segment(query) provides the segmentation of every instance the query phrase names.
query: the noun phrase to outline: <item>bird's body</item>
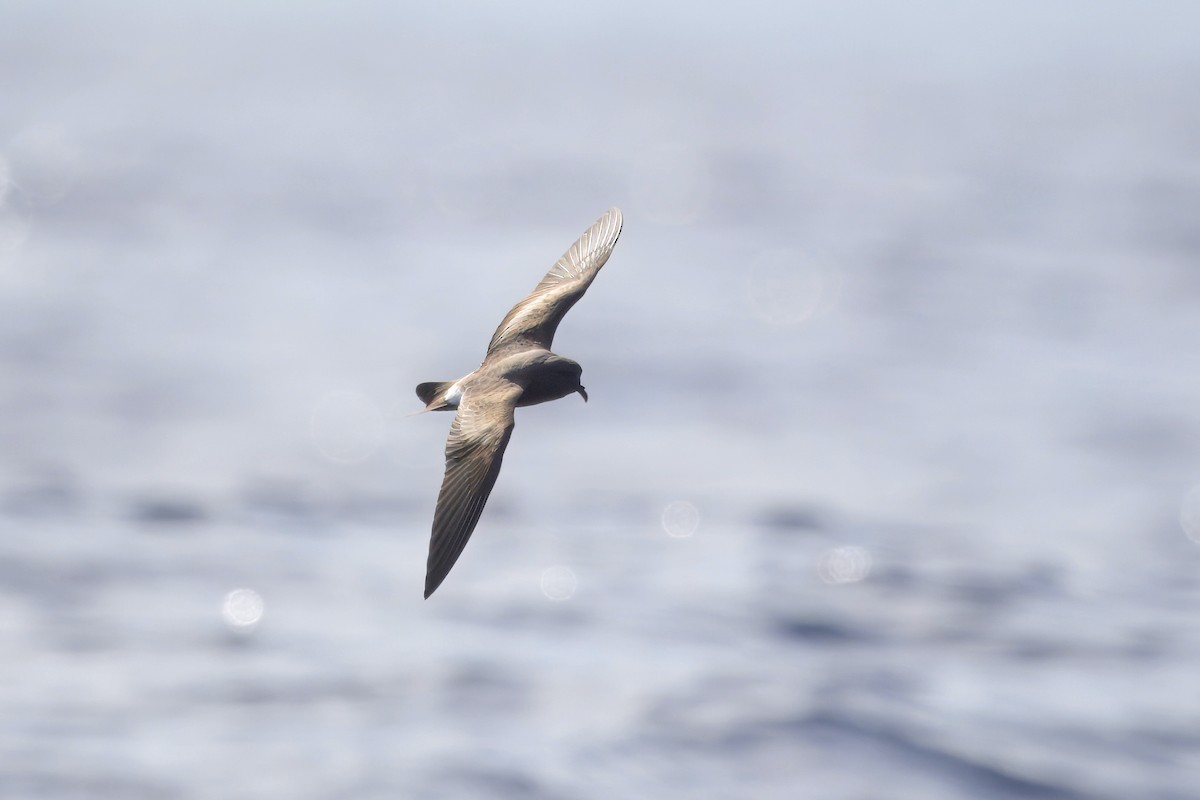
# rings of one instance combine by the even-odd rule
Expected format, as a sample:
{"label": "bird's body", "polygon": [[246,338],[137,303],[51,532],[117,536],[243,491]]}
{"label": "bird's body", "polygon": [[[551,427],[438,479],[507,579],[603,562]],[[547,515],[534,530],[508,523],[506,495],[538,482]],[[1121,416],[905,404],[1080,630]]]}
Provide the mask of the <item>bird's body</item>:
{"label": "bird's body", "polygon": [[446,446],[446,467],[433,522],[425,589],[426,599],[441,584],[461,553],[475,527],[497,478],[504,452],[513,429],[515,408],[551,401],[577,392],[587,401],[586,391],[580,383],[582,369],[578,363],[550,352],[555,331],[563,316],[582,296],[608,258],[620,234],[623,220],[618,209],[611,209],[590,227],[547,273],[531,293],[510,310],[494,334],[480,368],[456,381],[421,383],[416,390],[427,411],[456,410]]}

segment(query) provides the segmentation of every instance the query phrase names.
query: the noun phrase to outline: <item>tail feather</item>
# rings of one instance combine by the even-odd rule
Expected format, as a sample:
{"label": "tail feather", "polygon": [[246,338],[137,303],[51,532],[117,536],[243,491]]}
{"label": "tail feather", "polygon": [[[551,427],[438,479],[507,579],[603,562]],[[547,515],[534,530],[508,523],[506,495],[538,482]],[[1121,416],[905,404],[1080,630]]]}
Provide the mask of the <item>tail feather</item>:
{"label": "tail feather", "polygon": [[[416,394],[427,407],[425,410],[438,410],[441,408],[449,407],[444,403],[444,396],[446,392],[454,383],[454,380],[444,382],[426,382],[419,384],[416,388]],[[443,405],[435,405],[439,401],[443,401]]]}

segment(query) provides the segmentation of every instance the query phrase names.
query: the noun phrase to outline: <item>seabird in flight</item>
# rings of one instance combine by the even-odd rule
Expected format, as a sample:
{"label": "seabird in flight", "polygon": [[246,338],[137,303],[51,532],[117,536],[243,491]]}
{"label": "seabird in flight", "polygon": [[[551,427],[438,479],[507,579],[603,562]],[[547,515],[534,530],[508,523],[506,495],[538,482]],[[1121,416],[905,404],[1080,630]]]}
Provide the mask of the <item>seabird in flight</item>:
{"label": "seabird in flight", "polygon": [[565,252],[526,298],[517,303],[503,319],[489,343],[484,360],[476,370],[455,381],[421,383],[415,390],[428,411],[456,410],[445,448],[445,472],[434,513],[424,596],[428,598],[446,578],[474,530],[500,470],[502,458],[513,430],[515,408],[543,403],[577,392],[587,401],[587,394],[580,382],[581,365],[550,351],[557,324],[585,292],[607,261],[622,230],[622,217],[618,208],[610,208]]}

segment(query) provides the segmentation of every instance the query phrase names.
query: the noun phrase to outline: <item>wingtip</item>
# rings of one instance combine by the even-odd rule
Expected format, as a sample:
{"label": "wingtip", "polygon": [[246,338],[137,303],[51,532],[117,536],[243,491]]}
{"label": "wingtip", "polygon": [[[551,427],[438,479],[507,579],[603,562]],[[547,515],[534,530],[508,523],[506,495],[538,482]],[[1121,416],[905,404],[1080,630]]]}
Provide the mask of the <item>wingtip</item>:
{"label": "wingtip", "polygon": [[602,266],[623,231],[623,218],[619,207],[613,206],[597,219],[576,245],[576,247],[586,243],[590,258],[595,251],[605,251],[597,267]]}
{"label": "wingtip", "polygon": [[431,572],[427,573],[424,591],[424,599],[428,599],[440,586],[448,574],[448,570],[440,575]]}

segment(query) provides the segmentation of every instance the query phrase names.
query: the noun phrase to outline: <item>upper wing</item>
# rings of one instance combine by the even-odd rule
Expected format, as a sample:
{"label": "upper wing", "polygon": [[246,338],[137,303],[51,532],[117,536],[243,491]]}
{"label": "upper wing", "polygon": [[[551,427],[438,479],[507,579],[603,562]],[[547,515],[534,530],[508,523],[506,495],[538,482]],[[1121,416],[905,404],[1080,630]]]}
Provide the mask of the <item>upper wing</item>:
{"label": "upper wing", "polygon": [[618,208],[611,208],[599,219],[572,245],[546,274],[533,291],[510,310],[495,332],[488,347],[487,355],[514,341],[550,348],[557,327],[562,318],[584,293],[608,259],[622,230],[622,216]]}
{"label": "upper wing", "polygon": [[435,511],[427,566],[425,597],[429,597],[445,578],[463,550],[477,523],[500,470],[503,455],[513,429],[515,402],[521,391],[515,384],[504,382],[467,392],[460,403],[447,440],[445,472]]}

